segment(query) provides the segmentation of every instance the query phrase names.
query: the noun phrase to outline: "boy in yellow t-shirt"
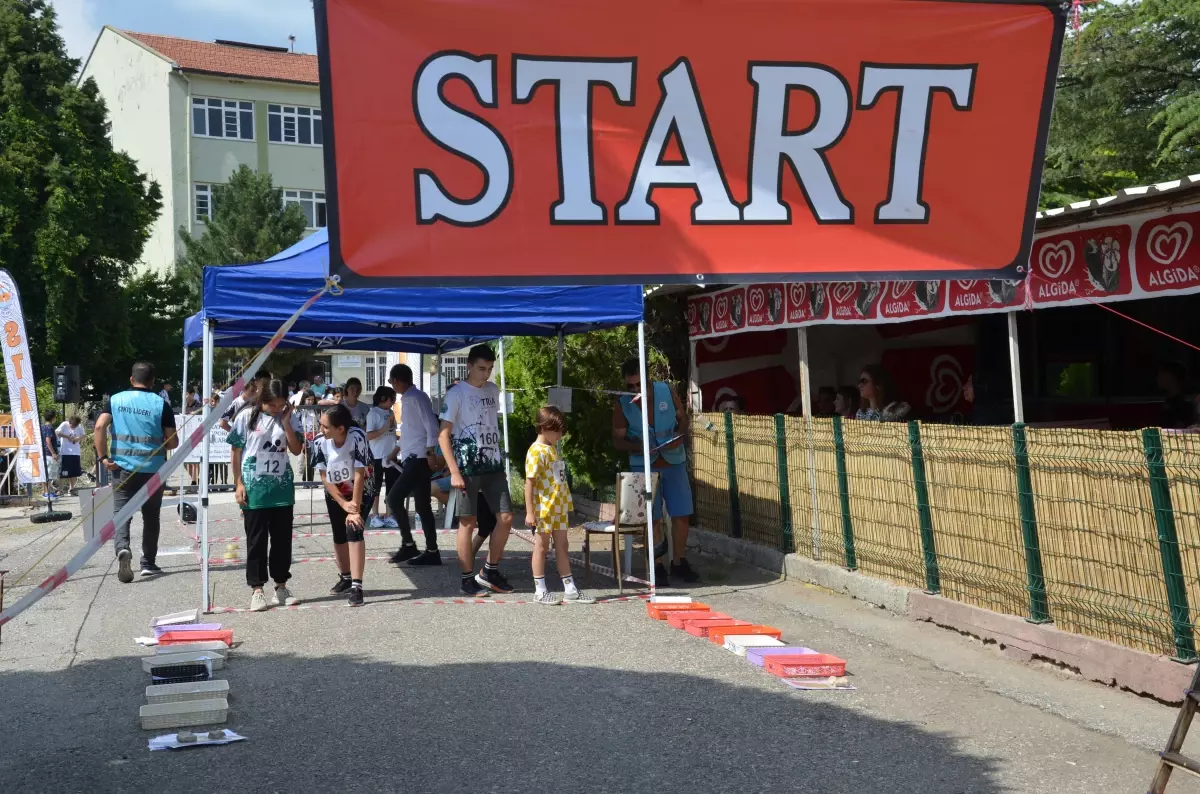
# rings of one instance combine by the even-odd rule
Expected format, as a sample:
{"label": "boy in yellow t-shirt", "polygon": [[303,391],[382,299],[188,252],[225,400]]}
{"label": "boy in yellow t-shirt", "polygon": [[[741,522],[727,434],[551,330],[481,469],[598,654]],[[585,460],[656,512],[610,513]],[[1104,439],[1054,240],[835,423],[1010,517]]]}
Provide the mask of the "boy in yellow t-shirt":
{"label": "boy in yellow t-shirt", "polygon": [[[547,605],[566,603],[593,604],[595,599],[581,592],[576,586],[571,572],[568,548],[569,517],[573,504],[566,476],[565,463],[558,452],[557,445],[565,432],[565,417],[561,410],[551,405],[539,409],[536,422],[539,435],[527,452],[525,491],[526,525],[535,530],[532,564],[535,587],[535,602]],[[565,591],[561,601],[547,590],[545,578],[545,566],[548,541],[553,537],[557,566]]]}

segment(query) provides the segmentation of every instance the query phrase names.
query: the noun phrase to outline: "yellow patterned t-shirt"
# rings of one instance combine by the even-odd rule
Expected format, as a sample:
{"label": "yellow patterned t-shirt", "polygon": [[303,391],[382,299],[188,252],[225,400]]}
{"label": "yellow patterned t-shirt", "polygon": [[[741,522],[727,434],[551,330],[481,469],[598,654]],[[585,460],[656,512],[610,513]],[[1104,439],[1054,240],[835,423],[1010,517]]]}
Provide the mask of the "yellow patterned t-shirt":
{"label": "yellow patterned t-shirt", "polygon": [[538,522],[537,531],[547,533],[555,531],[567,531],[570,527],[569,515],[574,506],[567,481],[565,464],[555,447],[535,441],[529,448],[526,459],[526,478],[534,482],[534,505]]}

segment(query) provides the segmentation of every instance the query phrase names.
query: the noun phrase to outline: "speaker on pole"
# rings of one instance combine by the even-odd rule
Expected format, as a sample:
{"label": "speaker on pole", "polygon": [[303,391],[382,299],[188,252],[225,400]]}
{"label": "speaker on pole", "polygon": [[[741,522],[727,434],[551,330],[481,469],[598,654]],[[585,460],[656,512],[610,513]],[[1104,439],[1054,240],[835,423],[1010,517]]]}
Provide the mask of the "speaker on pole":
{"label": "speaker on pole", "polygon": [[78,403],[80,399],[79,367],[75,365],[67,365],[63,366],[55,366],[53,372],[54,401],[61,404],[68,403]]}

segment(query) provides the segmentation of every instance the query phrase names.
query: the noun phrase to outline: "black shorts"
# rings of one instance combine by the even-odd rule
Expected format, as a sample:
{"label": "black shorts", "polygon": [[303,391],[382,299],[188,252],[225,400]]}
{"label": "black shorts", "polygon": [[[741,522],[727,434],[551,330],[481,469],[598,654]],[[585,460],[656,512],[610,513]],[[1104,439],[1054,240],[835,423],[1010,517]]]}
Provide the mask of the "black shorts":
{"label": "black shorts", "polygon": [[326,502],[334,544],[344,544],[348,542],[362,542],[364,538],[364,532],[366,524],[365,516],[367,516],[371,508],[373,501],[373,497],[364,497],[364,503],[361,507],[361,515],[364,519],[361,526],[354,528],[347,525],[347,512],[326,493]]}
{"label": "black shorts", "polygon": [[79,455],[61,455],[60,478],[77,478],[82,476],[81,460]]}

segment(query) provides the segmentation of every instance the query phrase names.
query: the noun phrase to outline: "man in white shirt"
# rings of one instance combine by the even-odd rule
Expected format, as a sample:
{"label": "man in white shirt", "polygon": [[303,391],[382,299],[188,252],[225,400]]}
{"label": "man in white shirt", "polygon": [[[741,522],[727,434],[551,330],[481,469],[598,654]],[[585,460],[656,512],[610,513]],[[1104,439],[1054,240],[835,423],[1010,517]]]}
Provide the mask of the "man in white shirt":
{"label": "man in white shirt", "polygon": [[[431,485],[432,467],[435,462],[434,449],[438,446],[439,424],[428,395],[415,386],[413,372],[407,365],[397,364],[390,369],[389,383],[399,396],[402,418],[398,448],[392,453],[401,470],[398,480],[388,491],[386,499],[389,510],[398,522],[402,537],[402,546],[390,557],[393,564],[405,562],[413,566],[442,565],[437,545],[436,525],[431,504]],[[423,552],[418,551],[411,532],[405,501],[411,495],[415,496],[416,508],[426,540],[426,546]]]}

